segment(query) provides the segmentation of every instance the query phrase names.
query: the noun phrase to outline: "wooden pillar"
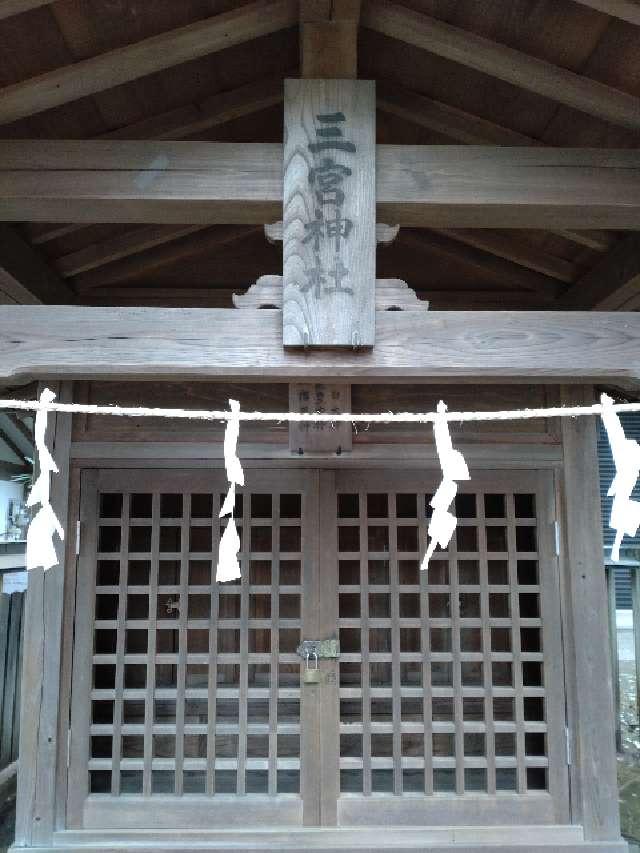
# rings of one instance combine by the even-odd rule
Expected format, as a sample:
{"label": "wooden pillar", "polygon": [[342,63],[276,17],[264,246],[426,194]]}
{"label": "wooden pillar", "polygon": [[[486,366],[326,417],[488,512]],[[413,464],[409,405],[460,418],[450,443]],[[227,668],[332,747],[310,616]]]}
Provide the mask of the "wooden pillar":
{"label": "wooden pillar", "polygon": [[[41,569],[30,570],[26,598],[21,707],[16,829],[16,846],[50,846],[55,825],[57,759],[66,751],[66,743],[60,743],[61,732],[66,736],[67,722],[60,720],[61,650],[66,544],[57,542],[59,564],[45,572]],[[47,433],[48,445],[60,471],[51,479],[51,503],[69,539],[68,508],[69,463],[71,437],[71,414],[50,413]],[[57,394],[60,402],[72,402],[72,383],[47,383]]]}
{"label": "wooden pillar", "polygon": [[301,77],[306,78],[343,79],[355,79],[357,75],[357,41],[361,0],[300,0],[300,33]]}
{"label": "wooden pillar", "polygon": [[[595,417],[562,418],[564,466],[562,482],[565,555],[563,585],[565,604],[565,658],[568,694],[568,721],[572,753],[571,776],[573,822],[583,825],[586,841],[616,840],[620,834],[614,731],[611,666],[609,651],[608,613],[599,486],[597,448],[598,421]],[[585,405],[593,402],[593,389],[586,387],[564,387],[562,394],[562,405]]]}
{"label": "wooden pillar", "polygon": [[615,566],[607,566],[606,571],[606,582],[608,605],[609,646],[610,654],[613,697],[615,745],[617,754],[622,752],[622,734],[620,720],[621,705],[619,664],[618,659],[617,636],[616,595]]}

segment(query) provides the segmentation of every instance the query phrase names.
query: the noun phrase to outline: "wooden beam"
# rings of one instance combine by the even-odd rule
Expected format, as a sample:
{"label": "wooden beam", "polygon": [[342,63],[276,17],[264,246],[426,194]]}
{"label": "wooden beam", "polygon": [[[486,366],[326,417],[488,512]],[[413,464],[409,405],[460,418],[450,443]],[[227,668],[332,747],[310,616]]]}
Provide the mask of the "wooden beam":
{"label": "wooden beam", "polygon": [[108,139],[161,139],[178,140],[209,130],[210,128],[282,103],[283,99],[283,76],[265,78],[225,92],[218,93],[201,101],[147,118],[135,123],[102,134],[99,138]]}
{"label": "wooden beam", "polygon": [[162,245],[157,245],[153,251],[134,254],[114,261],[105,265],[78,275],[74,279],[74,286],[78,293],[114,282],[123,282],[141,275],[149,274],[158,269],[199,252],[215,249],[245,237],[253,231],[257,231],[258,227],[250,228],[243,226],[219,226],[205,231],[201,228],[191,227],[181,235],[185,239],[180,240],[176,239]]}
{"label": "wooden beam", "polygon": [[[259,224],[280,219],[283,195],[282,145],[190,142],[0,140],[0,221],[135,222],[165,224]],[[640,217],[640,150],[612,150],[454,146],[377,146],[377,220],[406,226],[440,228],[637,228]]]}
{"label": "wooden beam", "polygon": [[332,0],[300,0],[300,36],[301,74],[302,78],[323,79],[352,79],[357,77],[357,40],[360,12],[360,0],[342,0],[339,4]]}
{"label": "wooden beam", "polygon": [[362,21],[363,26],[510,83],[609,122],[633,129],[640,129],[640,98],[554,65],[468,31],[456,27],[387,0],[368,0],[364,7]]}
{"label": "wooden beam", "polygon": [[14,456],[16,456],[19,462],[15,464],[27,464],[27,458],[24,452],[20,449],[16,443],[0,425],[0,442],[3,442]]}
{"label": "wooden beam", "polygon": [[[458,142],[481,145],[528,146],[541,146],[545,144],[541,141],[496,124],[464,111],[386,81],[380,81],[376,83],[378,109],[417,125],[433,130]],[[602,232],[563,230],[565,231],[551,231],[564,239],[597,251],[607,251],[614,240],[609,234]]]}
{"label": "wooden beam", "polygon": [[422,126],[460,142],[475,145],[491,144],[513,146],[530,146],[544,145],[540,141],[431,98],[387,81],[381,81],[376,83],[378,108],[385,112],[417,125]]}
{"label": "wooden beam", "polygon": [[20,304],[36,304],[40,303],[67,304],[75,301],[73,292],[45,261],[15,230],[4,224],[0,224],[0,289],[10,300]]}
{"label": "wooden beam", "polygon": [[625,309],[629,300],[640,296],[640,234],[631,234],[619,240],[609,254],[605,256],[590,270],[575,283],[557,302],[558,307],[564,309],[594,309],[607,311]]}
{"label": "wooden beam", "polygon": [[207,227],[202,225],[180,227],[151,225],[135,229],[60,257],[54,261],[54,265],[59,274],[66,278],[74,276],[167,243],[172,242],[192,233],[203,230]]}
{"label": "wooden beam", "polygon": [[[227,288],[214,286],[207,288],[177,287],[136,287],[132,285],[121,287],[111,286],[90,289],[80,295],[79,300],[84,305],[100,306],[141,307],[147,306],[184,308],[189,307],[218,308],[232,308],[233,295],[246,293],[245,287]],[[503,288],[499,289],[451,289],[443,291],[429,289],[415,291],[418,298],[437,310],[507,310],[538,309],[547,307],[537,294],[530,291]]]}
{"label": "wooden beam", "polygon": [[[213,127],[276,105],[283,102],[283,78],[279,76],[266,78],[226,92],[219,93],[196,103],[165,112],[103,134],[96,138],[107,139],[158,139],[179,140],[205,131]],[[76,232],[85,227],[83,223],[61,224],[28,224],[27,231],[30,241],[35,244],[41,244]]]}
{"label": "wooden beam", "polygon": [[525,268],[517,264],[449,237],[442,233],[403,230],[398,239],[404,245],[445,257],[488,275],[494,280],[535,292],[541,300],[553,301],[563,289],[556,279]]}
{"label": "wooden beam", "polygon": [[569,283],[574,282],[578,274],[578,267],[573,263],[562,258],[551,255],[512,234],[482,229],[447,229],[438,231],[437,233],[454,240],[490,253],[497,256],[550,278]]}
{"label": "wooden beam", "polygon": [[573,0],[582,5],[596,10],[608,15],[638,26],[640,26],[640,5],[634,0]]}
{"label": "wooden beam", "polygon": [[47,378],[146,378],[156,381],[173,377],[203,379],[215,377],[256,381],[316,377],[365,381],[396,379],[491,381],[500,378],[545,381],[640,379],[640,313],[626,313],[494,311],[482,312],[378,312],[375,349],[367,352],[320,350],[311,357],[303,351],[282,349],[282,312],[274,310],[140,308],[134,311],[116,308],[9,306],[0,308],[0,379]]}
{"label": "wooden beam", "polygon": [[[382,223],[376,223],[375,229],[376,237],[376,244],[380,246],[388,246],[392,244],[398,235],[399,231],[399,226],[392,226]],[[283,223],[281,220],[273,223],[266,223],[264,227],[265,236],[268,242],[273,243],[282,242],[283,238]]]}
{"label": "wooden beam", "polygon": [[0,124],[8,123],[174,66],[277,31],[297,24],[297,3],[293,0],[255,0],[247,5],[143,40],[6,87],[0,91]]}
{"label": "wooden beam", "polygon": [[8,18],[36,8],[51,4],[55,0],[0,0],[0,20]]}

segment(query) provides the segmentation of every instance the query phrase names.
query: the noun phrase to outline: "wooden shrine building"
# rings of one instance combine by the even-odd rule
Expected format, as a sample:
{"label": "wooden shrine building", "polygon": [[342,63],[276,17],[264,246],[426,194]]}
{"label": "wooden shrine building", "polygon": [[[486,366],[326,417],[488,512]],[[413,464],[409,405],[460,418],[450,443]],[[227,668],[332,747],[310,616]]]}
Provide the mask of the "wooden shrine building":
{"label": "wooden shrine building", "polygon": [[[603,388],[618,399],[638,399],[640,371],[640,2],[627,0],[0,0],[0,374],[3,398],[33,399],[45,384],[66,402],[220,409],[233,399],[256,411],[427,412],[443,399],[451,410],[496,410],[590,403]],[[307,429],[280,423],[242,423],[238,451],[247,477],[234,509],[241,536],[241,580],[216,584],[220,500],[227,490],[220,422],[50,414],[48,436],[60,472],[51,479],[53,503],[66,531],[56,568],[31,571],[26,607],[16,851],[367,851],[623,853],[619,821],[594,416],[452,426],[453,440],[472,470],[456,501],[458,527],[449,546],[421,573],[431,495],[442,477],[430,427],[406,424]]]}

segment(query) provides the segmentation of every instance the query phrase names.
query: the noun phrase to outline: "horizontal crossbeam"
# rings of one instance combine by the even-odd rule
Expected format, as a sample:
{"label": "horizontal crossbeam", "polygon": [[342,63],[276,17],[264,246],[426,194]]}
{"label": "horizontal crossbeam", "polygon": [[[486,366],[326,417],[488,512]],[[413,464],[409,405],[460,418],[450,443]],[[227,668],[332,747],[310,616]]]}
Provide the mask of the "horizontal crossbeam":
{"label": "horizontal crossbeam", "polygon": [[640,313],[624,313],[507,311],[493,312],[376,312],[376,347],[366,351],[320,351],[284,350],[281,344],[282,314],[276,310],[63,307],[59,306],[8,306],[0,308],[0,379],[51,378],[208,379],[267,381],[301,378],[346,379],[353,381],[440,381],[445,380],[493,381],[501,379],[568,382],[618,380],[640,382]]}
{"label": "horizontal crossbeam", "polygon": [[[281,145],[256,143],[241,146],[226,143],[149,141],[11,141],[0,141],[0,221],[92,222],[132,222],[162,224],[260,224],[281,218],[283,193]],[[640,151],[473,146],[380,146],[376,150],[377,220],[405,226],[440,228],[594,228],[635,229],[640,225]]]}

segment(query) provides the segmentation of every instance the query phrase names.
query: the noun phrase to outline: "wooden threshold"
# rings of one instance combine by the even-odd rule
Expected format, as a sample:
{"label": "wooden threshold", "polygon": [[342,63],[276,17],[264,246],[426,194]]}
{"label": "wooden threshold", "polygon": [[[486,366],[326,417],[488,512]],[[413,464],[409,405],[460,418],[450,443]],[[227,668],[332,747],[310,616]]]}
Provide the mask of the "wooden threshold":
{"label": "wooden threshold", "polygon": [[166,831],[128,830],[124,831],[80,830],[55,833],[53,847],[37,849],[57,853],[61,850],[88,850],[92,853],[101,853],[134,848],[139,853],[170,850],[186,853],[206,849],[225,851],[237,850],[300,853],[311,850],[317,853],[364,851],[376,853],[392,849],[398,851],[428,851],[432,853],[480,853],[489,849],[498,850],[502,853],[549,853],[553,850],[571,853],[627,853],[626,841],[584,842],[581,826],[489,827],[380,827],[277,829],[204,831],[198,830]]}

